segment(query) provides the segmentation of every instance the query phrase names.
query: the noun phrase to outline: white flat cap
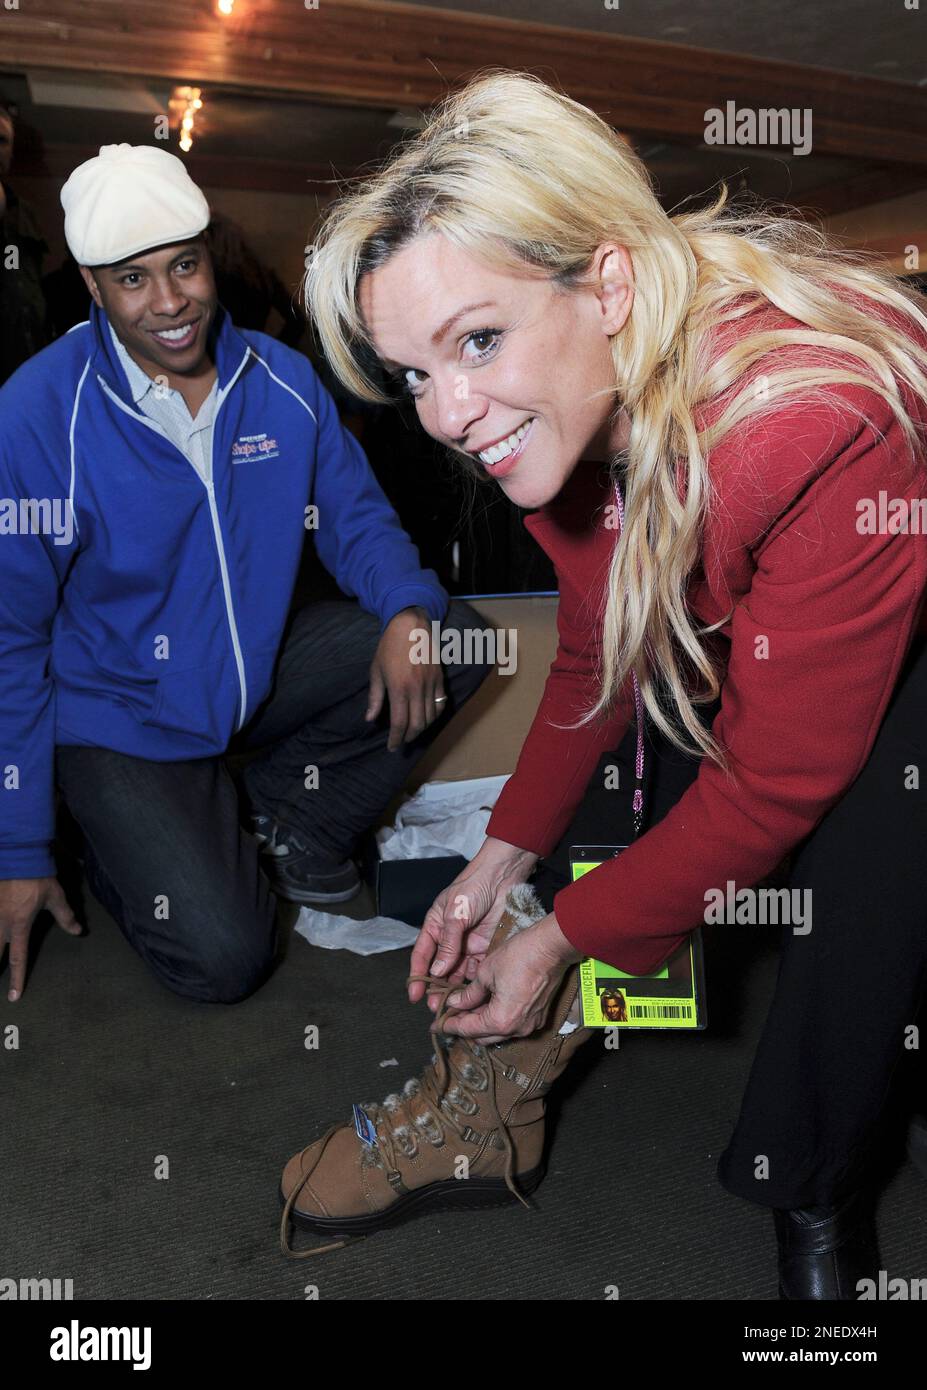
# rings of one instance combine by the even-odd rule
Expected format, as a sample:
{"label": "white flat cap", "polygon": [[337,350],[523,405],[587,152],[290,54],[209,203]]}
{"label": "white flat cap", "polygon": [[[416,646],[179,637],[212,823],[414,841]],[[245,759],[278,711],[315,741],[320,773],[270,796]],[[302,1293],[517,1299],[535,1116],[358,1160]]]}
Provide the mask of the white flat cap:
{"label": "white flat cap", "polygon": [[179,158],[155,146],[123,143],[102,146],[98,155],[77,166],[63,186],[60,197],[65,213],[65,240],[78,265],[94,266],[111,264],[161,245],[190,239],[205,229],[211,219],[208,203]]}

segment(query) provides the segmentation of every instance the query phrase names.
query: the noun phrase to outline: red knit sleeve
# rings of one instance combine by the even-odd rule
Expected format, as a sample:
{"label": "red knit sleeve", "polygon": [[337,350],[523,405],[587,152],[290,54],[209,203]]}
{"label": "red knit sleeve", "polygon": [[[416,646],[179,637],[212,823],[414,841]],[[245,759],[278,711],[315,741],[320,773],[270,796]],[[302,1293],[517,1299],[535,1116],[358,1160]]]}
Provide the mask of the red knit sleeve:
{"label": "red knit sleeve", "polygon": [[915,462],[891,410],[876,392],[842,386],[829,388],[830,405],[807,402],[764,419],[758,428],[733,430],[715,452],[713,474],[737,479],[751,503],[734,509],[745,534],[732,540],[750,552],[753,568],[752,585],[734,609],[729,662],[713,732],[730,753],[733,781],[705,757],[697,777],[668,814],[623,853],[560,891],[553,903],[559,927],[576,948],[634,974],[654,970],[704,918],[707,891],[752,887],[813,829],[853,782],[870,754],[918,620],[927,581],[927,540],[918,528],[865,534],[860,503],[885,496],[915,501],[927,484],[927,465],[921,452]]}
{"label": "red knit sleeve", "polygon": [[611,718],[595,721],[573,730],[555,726],[570,724],[591,707],[597,697],[601,622],[593,608],[593,596],[581,595],[565,571],[557,570],[560,592],[557,616],[559,640],[540,704],[521,751],[516,768],[497,801],[487,827],[487,835],[541,855],[547,854],[558,844],[582,798],[600,756],[620,743],[633,715],[633,696],[629,679]]}

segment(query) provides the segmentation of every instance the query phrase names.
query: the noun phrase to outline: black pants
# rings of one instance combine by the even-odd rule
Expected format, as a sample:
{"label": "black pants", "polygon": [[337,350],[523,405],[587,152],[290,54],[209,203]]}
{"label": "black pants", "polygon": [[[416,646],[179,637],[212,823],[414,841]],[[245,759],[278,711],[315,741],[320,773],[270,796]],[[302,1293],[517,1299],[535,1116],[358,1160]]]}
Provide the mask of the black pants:
{"label": "black pants", "polygon": [[[298,831],[312,850],[345,858],[403,785],[433,739],[481,683],[492,667],[466,659],[470,644],[462,644],[463,661],[442,664],[447,702],[438,718],[415,739],[388,751],[388,699],[378,719],[365,723],[369,667],[380,638],[379,621],[348,600],[323,600],[307,604],[291,615],[282,642],[271,693],[228,747],[232,754],[261,749],[237,782],[223,756],[159,763],[98,747],[57,746],[56,775],[66,806],[83,831],[85,871],[90,888],[117,922],[126,938],[171,991],[201,1001],[233,1003],[253,991],[273,969],[276,941],[276,900],[261,868],[258,843],[246,828],[248,811],[256,807]],[[453,599],[441,632],[482,629],[486,624],[469,604]],[[318,767],[318,787],[306,790],[306,767]]]}
{"label": "black pants", "polygon": [[[869,1175],[893,1074],[905,1051],[906,1031],[915,1025],[927,981],[927,639],[916,636],[866,765],[838,803],[791,853],[786,887],[811,891],[813,929],[803,936],[784,926],[776,990],[754,1060],[734,1133],[718,1164],[718,1178],[729,1191],[764,1206],[789,1208],[837,1202]],[[604,789],[607,762],[631,773],[637,736],[631,728],[620,749],[603,757],[573,823],[552,855],[539,868],[536,883],[545,906],[569,879],[568,849],[572,843],[621,844],[631,839],[630,795]],[[699,763],[656,736],[647,742],[644,832],[666,814],[698,774]],[[925,785],[908,789],[912,768],[920,770]],[[701,712],[709,724],[718,705]],[[632,774],[618,778],[623,786],[633,786]]]}

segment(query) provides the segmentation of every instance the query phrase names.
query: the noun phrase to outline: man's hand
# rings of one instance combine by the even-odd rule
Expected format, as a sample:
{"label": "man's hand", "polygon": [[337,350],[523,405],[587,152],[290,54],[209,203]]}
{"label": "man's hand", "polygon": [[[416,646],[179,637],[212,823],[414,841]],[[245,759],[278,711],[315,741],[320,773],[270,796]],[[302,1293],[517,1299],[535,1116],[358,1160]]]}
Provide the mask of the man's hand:
{"label": "man's hand", "polygon": [[10,980],[9,1001],[14,1002],[21,996],[24,987],[30,930],[38,911],[45,909],[49,911],[62,929],[72,935],[80,935],[83,931],[68,903],[64,892],[55,877],[0,881],[0,960],[5,946],[9,947]]}
{"label": "man's hand", "polygon": [[413,632],[424,629],[430,634],[430,617],[422,607],[402,609],[388,624],[380,640],[370,668],[370,685],[368,706],[365,718],[369,721],[375,719],[383,706],[384,695],[389,696],[390,730],[387,746],[393,752],[404,742],[410,742],[441,714],[445,700],[441,662],[412,662]]}

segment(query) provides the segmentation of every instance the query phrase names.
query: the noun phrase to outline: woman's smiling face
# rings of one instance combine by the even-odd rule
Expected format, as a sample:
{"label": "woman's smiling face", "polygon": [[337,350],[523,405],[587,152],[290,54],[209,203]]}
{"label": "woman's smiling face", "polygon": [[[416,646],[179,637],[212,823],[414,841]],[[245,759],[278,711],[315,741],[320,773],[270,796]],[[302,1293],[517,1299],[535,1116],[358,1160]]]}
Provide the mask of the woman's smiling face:
{"label": "woman's smiling face", "polygon": [[594,259],[591,287],[563,292],[546,278],[503,271],[474,259],[437,233],[418,236],[360,282],[359,305],[379,359],[413,397],[422,427],[438,441],[470,455],[520,508],[540,507],[557,495],[581,458],[602,459],[626,442],[629,421],[623,411],[615,421],[615,372],[609,339],[625,323],[633,297],[632,266],[626,249],[613,245],[601,246]]}

